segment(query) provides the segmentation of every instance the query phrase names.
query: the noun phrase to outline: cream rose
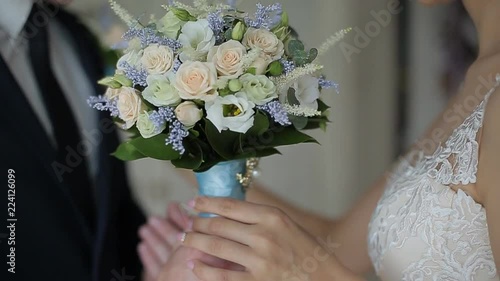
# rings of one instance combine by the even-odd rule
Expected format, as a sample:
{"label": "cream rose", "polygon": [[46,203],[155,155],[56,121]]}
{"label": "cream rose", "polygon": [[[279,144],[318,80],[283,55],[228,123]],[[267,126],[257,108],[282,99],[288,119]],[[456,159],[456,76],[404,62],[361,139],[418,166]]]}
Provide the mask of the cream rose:
{"label": "cream rose", "polygon": [[140,114],[139,114],[136,125],[139,132],[143,138],[150,138],[159,134],[166,128],[166,123],[162,124],[162,126],[158,128],[155,125],[150,119],[149,116],[150,116],[148,112],[145,111]]}
{"label": "cream rose", "polygon": [[254,68],[255,70],[255,74],[258,75],[262,75],[266,73],[269,65],[269,61],[263,56],[259,57],[250,65],[250,68]]}
{"label": "cream rose", "polygon": [[181,28],[181,33],[178,40],[183,46],[183,51],[181,54],[181,61],[194,60],[200,60],[205,58],[207,54],[210,50],[215,44],[216,39],[208,21],[205,19],[199,19],[201,20],[188,22]]}
{"label": "cream rose", "polygon": [[[301,106],[307,107],[316,110],[318,109],[318,104],[317,100],[320,98],[319,82],[318,78],[310,76],[303,76],[293,83],[285,89],[293,88],[295,91],[295,97],[299,102]],[[286,102],[288,93],[283,91],[280,95],[280,102]]]}
{"label": "cream rose", "polygon": [[218,46],[213,47],[208,54],[207,61],[213,61],[220,76],[224,76],[228,79],[238,78],[243,72],[243,64],[242,60],[243,56],[247,54],[246,48],[239,42],[234,40],[230,40]]}
{"label": "cream rose", "polygon": [[278,97],[277,93],[277,89],[274,83],[267,77],[263,75],[244,74],[240,79],[242,83],[243,87],[242,91],[246,93],[249,100],[258,105],[262,105]]}
{"label": "cream rose", "polygon": [[157,26],[159,31],[165,35],[170,38],[177,39],[177,38],[182,27],[185,23],[185,22],[181,20],[171,11],[169,11],[165,16],[158,21]]}
{"label": "cream rose", "polygon": [[107,88],[106,92],[105,93],[105,97],[110,100],[117,98],[121,90],[121,88],[114,89],[112,88]]}
{"label": "cream rose", "polygon": [[130,129],[136,122],[138,117],[146,108],[142,101],[140,97],[140,92],[133,88],[125,87],[121,87],[118,96],[117,106],[119,114],[118,117],[125,122],[124,127],[126,129]]}
{"label": "cream rose", "polygon": [[174,59],[174,54],[172,50],[167,46],[156,44],[152,44],[147,47],[144,51],[141,61],[143,67],[147,70],[149,74],[163,74],[170,70],[172,67]]}
{"label": "cream rose", "polygon": [[177,118],[182,124],[188,128],[192,127],[202,118],[203,114],[203,110],[199,108],[198,107],[194,102],[190,101],[185,101],[177,106],[175,110],[176,116]]}
{"label": "cream rose", "polygon": [[217,72],[213,63],[206,63],[195,61],[188,61],[183,63],[176,73],[175,86],[178,91],[181,98],[187,100],[192,100],[199,99],[205,101],[211,100],[218,95],[216,91],[217,79]]}
{"label": "cream rose", "polygon": [[220,133],[222,130],[228,130],[240,133],[246,133],[253,125],[255,112],[254,110],[255,104],[249,101],[245,93],[239,92],[234,95],[230,95],[223,97],[218,97],[212,102],[205,104],[207,114],[207,118],[213,123]]}
{"label": "cream rose", "polygon": [[276,35],[268,30],[262,29],[249,28],[245,34],[242,42],[247,48],[252,49],[258,48],[262,50],[269,62],[279,59],[283,56],[284,52],[284,45],[282,41],[278,39]]}
{"label": "cream rose", "polygon": [[168,75],[149,75],[146,80],[148,85],[143,92],[143,96],[145,100],[158,107],[163,106],[168,106],[178,104],[181,100],[178,90],[173,86],[175,79],[175,74],[169,72]]}

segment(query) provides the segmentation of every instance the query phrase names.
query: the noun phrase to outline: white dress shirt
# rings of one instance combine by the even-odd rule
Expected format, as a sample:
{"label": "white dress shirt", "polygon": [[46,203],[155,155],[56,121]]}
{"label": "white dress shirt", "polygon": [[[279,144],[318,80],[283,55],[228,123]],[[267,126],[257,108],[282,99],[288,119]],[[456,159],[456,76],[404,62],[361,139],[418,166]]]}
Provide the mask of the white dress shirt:
{"label": "white dress shirt", "polygon": [[[28,41],[21,35],[33,5],[33,0],[0,0],[0,53],[23,91],[50,139],[55,144],[52,125],[34,75],[28,53]],[[97,112],[88,106],[86,101],[88,97],[95,94],[94,89],[85,72],[80,63],[78,55],[74,50],[69,36],[64,28],[53,20],[48,26],[51,63],[52,69],[58,81],[75,116],[80,132],[90,132],[97,127],[98,117]],[[88,159],[91,176],[96,176],[98,147],[91,147],[92,151]]]}

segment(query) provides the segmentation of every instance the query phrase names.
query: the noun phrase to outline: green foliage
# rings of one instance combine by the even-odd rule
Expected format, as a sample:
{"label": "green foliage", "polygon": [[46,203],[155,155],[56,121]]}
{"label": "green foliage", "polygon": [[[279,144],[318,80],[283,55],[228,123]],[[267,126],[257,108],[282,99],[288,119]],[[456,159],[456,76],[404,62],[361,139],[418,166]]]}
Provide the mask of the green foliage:
{"label": "green foliage", "polygon": [[318,50],[314,48],[309,50],[310,51],[306,51],[304,44],[299,40],[291,40],[288,42],[287,49],[289,54],[293,61],[296,66],[300,67],[305,65],[306,64],[311,63],[317,58],[318,54]]}
{"label": "green foliage", "polygon": [[182,21],[197,21],[197,18],[191,15],[187,10],[179,8],[171,7],[170,6],[170,10]]}

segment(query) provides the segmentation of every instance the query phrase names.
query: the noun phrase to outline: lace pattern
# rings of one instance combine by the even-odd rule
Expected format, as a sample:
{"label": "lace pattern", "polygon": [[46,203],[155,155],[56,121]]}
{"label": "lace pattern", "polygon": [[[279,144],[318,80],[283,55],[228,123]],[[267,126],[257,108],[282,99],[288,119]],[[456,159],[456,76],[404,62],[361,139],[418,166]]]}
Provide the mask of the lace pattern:
{"label": "lace pattern", "polygon": [[[483,124],[484,113],[489,97],[500,84],[500,75],[496,76],[497,83],[484,99],[452,134],[449,139],[430,156],[425,156],[422,151],[415,151],[397,164],[370,222],[368,239],[369,253],[377,273],[386,270],[384,260],[387,256],[395,255],[394,250],[400,253],[413,248],[407,255],[416,256],[407,266],[400,268],[400,280],[473,280],[479,270],[484,277],[495,278],[497,273],[489,240],[485,209],[462,191],[454,192],[449,186],[476,183],[479,149],[477,135]],[[413,163],[409,159],[417,159]]]}

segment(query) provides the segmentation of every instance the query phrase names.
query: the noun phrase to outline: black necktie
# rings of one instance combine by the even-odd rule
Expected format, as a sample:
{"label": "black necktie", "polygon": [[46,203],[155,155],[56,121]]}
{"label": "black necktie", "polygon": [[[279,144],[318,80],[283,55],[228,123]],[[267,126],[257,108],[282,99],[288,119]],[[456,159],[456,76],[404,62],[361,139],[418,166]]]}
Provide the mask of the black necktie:
{"label": "black necktie", "polygon": [[[55,160],[70,169],[61,175],[62,180],[69,189],[69,192],[78,208],[82,211],[85,218],[89,224],[89,226],[93,231],[95,220],[95,203],[93,198],[91,181],[88,172],[88,166],[84,155],[78,155],[75,160],[74,152],[80,153],[82,149],[83,145],[76,120],[69,104],[55,76],[51,66],[49,43],[49,35],[47,26],[50,19],[48,15],[39,4],[34,4],[25,29],[32,28],[28,33],[32,35],[29,41],[29,53],[33,70],[47,111],[52,124],[54,137],[57,144],[57,155]],[[73,151],[73,157],[69,156],[69,151]]]}

